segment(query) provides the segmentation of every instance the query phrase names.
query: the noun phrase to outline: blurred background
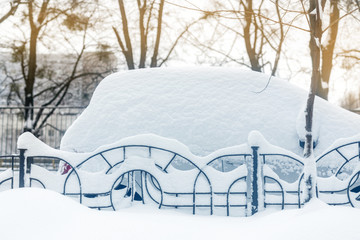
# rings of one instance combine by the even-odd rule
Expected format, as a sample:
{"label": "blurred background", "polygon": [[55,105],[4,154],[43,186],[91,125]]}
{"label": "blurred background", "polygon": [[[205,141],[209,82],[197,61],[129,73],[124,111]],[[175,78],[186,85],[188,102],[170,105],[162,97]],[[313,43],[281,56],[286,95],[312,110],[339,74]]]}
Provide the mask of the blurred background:
{"label": "blurred background", "polygon": [[[24,131],[30,131],[51,146],[57,148],[64,132],[89,103],[94,90],[102,79],[113,72],[152,67],[221,66],[228,66],[249,69],[285,79],[308,91],[311,78],[312,67],[309,47],[310,31],[308,15],[309,2],[305,0],[108,0],[0,0],[0,155],[4,156],[16,153],[16,138]],[[360,15],[359,0],[323,0],[321,44],[321,79],[316,94],[334,104],[360,114]],[[1,159],[0,167],[6,163]]]}

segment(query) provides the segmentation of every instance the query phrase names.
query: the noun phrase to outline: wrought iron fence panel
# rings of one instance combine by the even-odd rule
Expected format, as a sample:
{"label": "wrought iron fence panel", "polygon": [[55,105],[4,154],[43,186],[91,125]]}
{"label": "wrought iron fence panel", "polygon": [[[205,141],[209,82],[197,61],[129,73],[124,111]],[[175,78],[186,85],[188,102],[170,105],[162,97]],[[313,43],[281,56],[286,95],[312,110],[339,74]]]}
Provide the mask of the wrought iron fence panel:
{"label": "wrought iron fence panel", "polygon": [[18,181],[19,164],[20,156],[18,155],[4,155],[0,156],[0,171],[0,191],[8,190],[14,188],[14,184],[17,179]]}
{"label": "wrought iron fence panel", "polygon": [[303,168],[304,164],[301,158],[293,154],[289,156],[284,149],[284,152],[265,154],[267,153],[261,153],[260,155],[264,164],[264,174],[263,178],[264,184],[264,193],[265,197],[264,206],[280,206],[282,210],[286,207],[294,207],[300,208],[302,204],[301,193],[302,195],[301,186],[303,178]]}
{"label": "wrought iron fence panel", "polygon": [[332,147],[316,159],[318,176],[317,196],[326,202],[331,205],[349,205],[353,207],[360,207],[360,196],[359,198],[360,188],[357,186],[360,185],[359,175],[360,151],[360,144],[359,135],[348,139],[342,139],[335,142]]}
{"label": "wrought iron fence panel", "polygon": [[[16,144],[18,138],[23,131],[24,125],[24,115],[25,107],[0,107],[0,155],[9,155],[17,153]],[[67,107],[59,106],[55,108],[54,113],[49,117],[44,125],[39,132],[39,138],[53,148],[59,148],[61,139],[65,131],[81,113],[84,109],[84,107]],[[39,120],[39,125],[45,118],[48,113],[54,109],[54,107],[38,107],[34,106],[34,115],[42,108],[43,112]]]}
{"label": "wrought iron fence panel", "polygon": [[360,141],[352,141],[346,143],[340,144],[323,154],[316,159],[318,171],[318,176],[329,177],[334,175],[339,178],[343,180],[351,176],[354,170],[360,161],[360,155],[359,157],[360,149]]}
{"label": "wrought iron fence panel", "polygon": [[[209,214],[213,214],[215,209],[229,215],[234,211],[244,215],[247,207],[246,200],[247,195],[245,183],[246,177],[245,159],[252,156],[248,153],[230,154],[218,154],[212,158],[204,159],[189,157],[175,151],[156,146],[135,144],[133,145],[124,145],[108,148],[90,155],[79,158],[78,163],[54,156],[27,155],[27,162],[30,186],[48,188],[69,196],[79,198],[79,202],[96,209],[110,208],[114,210],[118,209],[126,199],[130,201],[150,202],[160,207],[188,209],[194,213],[208,211]],[[55,161],[57,166],[66,163],[72,168],[63,176],[58,172],[51,172],[37,165],[43,160],[48,162]],[[214,183],[211,179],[220,172],[225,181]],[[76,189],[69,190],[67,186],[76,184]],[[71,176],[77,181],[70,183]],[[187,185],[181,184],[186,179]],[[180,164],[187,167],[179,168]],[[240,208],[241,212],[234,210]]]}
{"label": "wrought iron fence panel", "polygon": [[[104,146],[92,153],[73,153],[56,150],[39,141],[28,132],[19,139],[20,152],[19,161],[19,187],[26,185],[52,189],[66,195],[77,199],[81,203],[91,208],[116,210],[134,203],[152,204],[160,208],[170,208],[183,209],[194,214],[214,214],[232,216],[250,216],[264,208],[275,207],[280,209],[291,208],[301,208],[303,204],[302,190],[304,186],[304,159],[286,150],[271,145],[263,139],[234,147],[219,150],[205,157],[194,156],[185,146],[172,142],[168,145],[167,139],[152,135],[145,138],[141,136],[122,140],[109,146]],[[336,168],[330,177],[318,176],[316,193],[318,198],[331,205],[347,205],[360,208],[360,164],[355,164],[345,179],[340,178],[338,172],[343,172],[346,164],[359,162],[359,141],[349,141],[348,143],[338,144],[317,159],[318,164],[333,153],[344,160]],[[58,171],[49,171],[40,166],[42,162],[54,164]],[[71,167],[64,175],[58,169],[65,164]],[[3,177],[4,182],[14,183],[14,179]],[[31,143],[26,147],[27,141]]]}

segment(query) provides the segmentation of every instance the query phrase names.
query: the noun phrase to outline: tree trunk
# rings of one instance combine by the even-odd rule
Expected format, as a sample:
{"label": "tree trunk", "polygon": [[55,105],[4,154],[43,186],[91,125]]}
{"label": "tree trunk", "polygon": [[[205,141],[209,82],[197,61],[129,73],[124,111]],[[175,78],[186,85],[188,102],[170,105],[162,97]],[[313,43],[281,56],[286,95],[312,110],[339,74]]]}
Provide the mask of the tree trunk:
{"label": "tree trunk", "polygon": [[35,81],[37,64],[36,66],[37,56],[37,42],[38,38],[39,30],[35,25],[31,23],[31,30],[29,51],[28,70],[27,77],[23,80],[25,80],[25,115],[24,113],[25,121],[24,132],[28,131],[32,132],[33,130],[34,111],[33,106],[34,106],[33,91]]}
{"label": "tree trunk", "polygon": [[150,67],[157,67],[157,61],[159,48],[161,36],[162,26],[162,20],[164,4],[165,0],[161,0],[160,2],[158,14],[158,18],[157,33],[156,40],[154,48],[153,57],[152,55]]}
{"label": "tree trunk", "polygon": [[304,201],[307,202],[316,196],[316,165],[315,160],[313,154],[313,138],[312,134],[313,116],[313,112],[315,97],[316,90],[318,83],[321,79],[320,68],[320,57],[321,51],[320,47],[321,43],[322,26],[321,13],[322,9],[319,0],[310,0],[309,18],[310,24],[310,40],[309,45],[312,62],[312,69],[311,84],[306,106],[305,115],[305,126],[306,134],[305,138],[304,155],[305,160],[304,173],[305,188],[304,191]]}
{"label": "tree trunk", "polygon": [[[24,76],[25,84],[25,112],[24,116],[25,124],[24,131],[33,131],[34,126],[33,122],[34,118],[34,108],[33,110],[34,103],[34,99],[33,92],[36,75],[37,61],[37,44],[38,38],[42,23],[43,23],[47,15],[48,5],[51,0],[44,0],[41,5],[39,13],[37,18],[35,21],[34,16],[33,1],[28,1],[28,15],[30,27],[30,36],[29,55],[27,76]],[[25,66],[21,66],[23,67],[23,72],[25,72]]]}
{"label": "tree trunk", "polygon": [[259,63],[259,59],[255,49],[256,45],[252,46],[251,39],[251,26],[253,23],[253,14],[254,14],[252,5],[253,1],[251,0],[247,0],[245,6],[244,4],[245,16],[245,22],[246,22],[243,30],[244,32],[244,38],[246,50],[250,61],[251,67],[253,71],[261,72],[261,67]]}
{"label": "tree trunk", "polygon": [[[122,28],[126,46],[126,50],[123,51],[124,54],[127,62],[128,68],[130,70],[135,69],[135,67],[133,57],[133,53],[131,41],[129,32],[128,27],[128,23],[125,8],[123,1],[124,0],[118,0],[119,5],[123,28]],[[117,33],[118,42],[120,38],[118,34]]]}
{"label": "tree trunk", "polygon": [[144,19],[146,10],[146,0],[143,5],[142,7],[140,1],[138,1],[139,15],[139,21],[140,39],[140,55],[139,68],[145,68],[146,57],[147,49],[147,37],[145,33]]}
{"label": "tree trunk", "polygon": [[318,83],[316,95],[326,100],[328,99],[329,85],[330,75],[332,70],[333,64],[333,54],[337,36],[338,32],[339,19],[339,15],[338,0],[330,0],[330,16],[328,33],[326,38],[325,43],[322,47],[322,58],[321,75],[321,79]]}

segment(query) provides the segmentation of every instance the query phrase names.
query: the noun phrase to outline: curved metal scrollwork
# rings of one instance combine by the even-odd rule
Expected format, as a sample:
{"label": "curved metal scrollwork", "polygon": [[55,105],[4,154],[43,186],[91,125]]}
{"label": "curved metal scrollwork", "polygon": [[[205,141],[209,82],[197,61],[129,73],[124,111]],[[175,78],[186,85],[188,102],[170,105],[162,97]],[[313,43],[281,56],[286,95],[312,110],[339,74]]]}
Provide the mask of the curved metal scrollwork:
{"label": "curved metal scrollwork", "polygon": [[230,200],[229,199],[231,194],[242,194],[246,197],[245,198],[247,197],[247,192],[231,192],[232,187],[237,183],[243,180],[244,181],[246,182],[246,176],[245,176],[238,178],[233,181],[230,185],[226,194],[226,210],[227,216],[230,216],[230,207],[244,207],[246,211],[247,207],[247,204],[243,204],[233,205],[230,204]]}
{"label": "curved metal scrollwork", "polygon": [[[266,187],[264,188],[265,198],[264,207],[273,205],[278,206],[280,205],[282,210],[283,209],[284,209],[285,204],[284,191],[283,187],[279,181],[272,177],[266,176],[264,176],[264,185],[266,186],[267,181],[266,180],[268,179],[274,182],[279,186],[280,190],[281,191],[277,190],[270,189],[272,190],[267,190]],[[281,201],[280,203],[272,202],[274,201],[268,202],[266,200],[267,193],[268,194],[276,195],[280,194],[281,196]]]}
{"label": "curved metal scrollwork", "polygon": [[[161,208],[163,201],[163,191],[159,182],[152,174],[148,172],[141,169],[135,169],[124,172],[120,175],[114,182],[111,188],[110,195],[110,201],[112,209],[116,210],[118,205],[114,204],[114,198],[119,198],[115,200],[121,201],[128,198],[127,202],[140,201],[145,204],[146,199],[151,199],[155,203]],[[154,195],[154,190],[159,194],[159,200]]]}
{"label": "curved metal scrollwork", "polygon": [[[300,208],[303,204],[301,195],[304,179],[304,166],[303,159],[285,150],[278,148],[271,149],[260,146],[250,146],[253,151],[249,151],[249,146],[229,149],[225,149],[205,157],[199,157],[185,151],[181,153],[177,151],[149,145],[134,144],[114,147],[91,154],[80,155],[82,161],[65,159],[53,156],[32,156],[27,159],[51,159],[64,162],[71,167],[67,174],[59,177],[63,182],[60,192],[65,195],[70,195],[79,198],[80,203],[84,203],[90,207],[99,209],[108,208],[115,210],[123,206],[137,202],[145,204],[152,203],[161,208],[180,208],[189,210],[194,214],[203,210],[212,214],[233,215],[241,211],[247,213],[248,204],[258,207],[262,203],[265,207],[276,206],[282,209],[292,206]],[[317,192],[319,198],[333,205],[350,205],[354,207],[360,207],[360,172],[353,173],[359,157],[360,142],[351,142],[334,148],[317,158],[318,171],[327,171],[328,179],[319,177]],[[44,188],[48,188],[51,184],[33,172],[30,176],[30,182],[34,182]],[[342,162],[337,162],[336,167],[321,165],[325,158],[332,160],[340,158]],[[5,182],[14,180],[12,178],[0,179],[0,185]],[[250,194],[254,187],[257,183],[258,194]],[[250,200],[258,198],[262,201],[257,205]],[[332,195],[337,195],[334,199],[340,197],[344,198],[340,201],[330,199]],[[268,149],[270,153],[262,152],[261,149]],[[333,187],[327,181],[334,181]],[[74,154],[77,160],[79,155]]]}
{"label": "curved metal scrollwork", "polygon": [[[80,176],[78,172],[74,166],[69,162],[64,159],[56,157],[50,156],[34,156],[30,158],[32,162],[35,159],[39,161],[41,161],[41,159],[49,159],[58,161],[62,161],[67,164],[71,167],[70,171],[67,173],[64,181],[62,190],[62,194],[66,195],[77,196],[79,197],[79,202],[82,203],[83,194],[81,180]],[[66,191],[67,186],[70,178],[71,176],[75,176],[77,184],[77,186],[79,189],[79,191],[70,193]],[[44,189],[48,189],[49,187],[47,183],[42,180],[44,179],[38,179],[42,177],[43,176],[37,176],[33,174],[31,174],[31,170],[29,170],[30,172],[30,185],[34,181],[39,183]],[[28,159],[30,162],[29,158]]]}
{"label": "curved metal scrollwork", "polygon": [[347,196],[349,200],[350,205],[353,207],[360,208],[360,171],[359,171],[352,176],[348,184],[346,191]]}
{"label": "curved metal scrollwork", "polygon": [[[2,172],[1,173],[0,183],[0,187],[5,190],[14,188],[14,176],[15,162],[18,161],[19,161],[20,156],[18,155],[2,155],[4,156],[0,156],[0,158],[2,162],[2,164],[4,164],[3,161],[7,162],[9,164],[5,164],[5,169],[10,167],[10,171],[9,169]],[[9,186],[4,183],[10,182]],[[11,173],[9,174],[6,173]]]}
{"label": "curved metal scrollwork", "polygon": [[360,149],[360,141],[353,141],[348,143],[340,145],[328,151],[317,158],[316,160],[318,167],[318,175],[324,177],[329,177],[333,175],[342,180],[343,180],[350,176],[358,163],[354,160],[360,160],[360,155],[359,157]]}

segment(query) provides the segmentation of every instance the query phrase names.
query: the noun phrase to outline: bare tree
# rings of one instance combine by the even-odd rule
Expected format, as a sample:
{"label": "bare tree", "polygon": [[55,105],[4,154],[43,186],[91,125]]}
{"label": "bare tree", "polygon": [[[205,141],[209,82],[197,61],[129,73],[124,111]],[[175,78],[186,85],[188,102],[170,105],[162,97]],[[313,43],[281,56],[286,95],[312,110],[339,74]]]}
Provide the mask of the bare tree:
{"label": "bare tree", "polygon": [[[267,44],[275,51],[276,55],[273,64],[272,71],[272,75],[275,75],[278,65],[280,58],[281,51],[285,36],[284,27],[281,14],[280,13],[279,1],[275,0],[274,4],[277,20],[277,24],[280,31],[269,31],[266,27],[264,21],[268,20],[262,16],[262,7],[265,1],[261,1],[256,10],[256,13],[253,7],[253,0],[247,0],[245,2],[240,0],[240,4],[243,6],[244,12],[244,16],[245,24],[243,28],[244,37],[243,36],[247,52],[251,65],[251,69],[255,71],[263,71],[264,64],[260,64],[264,53],[264,45]],[[274,41],[274,35],[278,36],[278,42]],[[270,62],[265,62],[266,64]]]}
{"label": "bare tree", "polygon": [[322,7],[324,8],[329,1],[329,19],[328,26],[322,30],[321,35],[327,33],[327,35],[323,42],[321,46],[321,79],[318,83],[316,95],[324,99],[328,100],[329,87],[329,83],[332,70],[333,66],[333,62],[335,46],[338,33],[339,24],[342,19],[350,15],[359,10],[360,11],[359,5],[359,1],[354,1],[356,5],[356,8],[351,8],[352,3],[350,0],[347,4],[349,8],[344,11],[344,15],[340,16],[340,0],[329,0],[331,1],[322,0]]}
{"label": "bare tree", "polygon": [[[20,41],[20,45],[13,45],[14,58],[20,63],[20,67],[24,84],[24,95],[17,91],[17,95],[25,107],[24,116],[25,124],[24,131],[30,131],[37,135],[45,124],[47,120],[54,112],[57,106],[61,104],[68,92],[73,81],[91,75],[101,77],[102,75],[97,72],[82,72],[80,68],[80,64],[87,46],[86,39],[88,32],[93,11],[89,10],[86,2],[74,1],[66,1],[59,7],[56,2],[52,3],[51,0],[28,1],[24,10],[24,17],[23,21],[29,23],[30,31],[28,36],[24,35],[24,39]],[[54,31],[56,40],[61,34],[59,24],[66,26],[68,32],[75,31],[77,35],[82,35],[81,39],[76,46],[69,46],[74,49],[75,53],[69,56],[73,57],[72,65],[67,73],[56,75],[54,80],[51,76],[43,76],[46,71],[54,73],[50,65],[39,69],[38,54],[38,48],[39,42],[48,37],[51,38],[49,32]],[[38,104],[41,103],[41,107],[35,115],[34,110],[34,103],[35,99],[39,99]],[[44,108],[52,105],[52,109],[43,117]],[[75,11],[82,8],[87,9],[87,15]],[[64,43],[70,42],[65,35],[64,40],[60,46],[65,47]],[[45,77],[45,83],[35,86],[40,79],[44,81]]]}
{"label": "bare tree", "polygon": [[342,107],[350,111],[355,111],[359,112],[360,104],[360,94],[358,91],[357,93],[353,92],[350,92],[343,96],[341,103],[341,107]]}
{"label": "bare tree", "polygon": [[321,81],[321,74],[320,70],[321,58],[321,48],[322,26],[322,16],[323,6],[321,6],[320,0],[310,0],[309,4],[308,19],[310,30],[310,40],[309,44],[310,52],[312,63],[312,67],[311,84],[308,96],[305,113],[305,129],[306,133],[305,135],[304,158],[305,158],[304,175],[305,186],[304,191],[304,198],[305,202],[309,201],[316,196],[316,174],[317,176],[315,159],[313,155],[313,136],[312,132],[313,120],[313,112],[316,90],[317,90],[318,82]]}
{"label": "bare tree", "polygon": [[[154,17],[157,19],[156,36],[152,53],[150,67],[157,67],[157,59],[161,36],[162,26],[162,21],[164,5],[165,1],[161,0],[159,1],[156,15],[154,15],[155,7],[156,0],[149,1],[145,0],[138,0],[136,1],[139,14],[139,19],[140,45],[140,54],[138,68],[144,68],[146,64],[146,59],[148,52],[148,37],[152,27],[151,22]],[[123,0],[118,0],[119,8],[121,17],[122,25],[122,38],[117,30],[114,26],[113,29],[122,52],[126,60],[127,65],[129,70],[135,69],[134,55],[133,46],[129,30],[129,25],[126,12],[125,5]],[[133,22],[129,23],[133,25]]]}
{"label": "bare tree", "polygon": [[[189,31],[190,27],[203,19],[203,16],[185,26],[183,30],[176,33],[176,38],[170,46],[165,49],[161,43],[164,24],[164,19],[163,21],[165,2],[176,6],[178,5],[162,0],[136,0],[137,15],[138,19],[130,21],[128,19],[129,15],[127,9],[131,9],[135,3],[134,1],[126,5],[123,0],[118,0],[119,9],[121,20],[121,29],[114,26],[112,28],[115,34],[116,38],[126,62],[128,70],[135,69],[137,64],[137,68],[153,67],[157,67],[161,66],[168,61],[175,48],[178,44],[180,39]],[[139,48],[139,60],[136,60],[135,54]],[[139,40],[137,43],[137,37],[139,34]],[[159,56],[163,54],[163,58]]]}
{"label": "bare tree", "polygon": [[[271,75],[275,75],[277,71],[282,51],[284,41],[288,30],[283,20],[287,12],[282,10],[279,0],[272,1],[268,4],[266,1],[240,0],[229,0],[225,1],[216,1],[215,9],[211,11],[203,11],[211,13],[211,17],[217,21],[216,29],[218,32],[212,35],[221,35],[227,32],[235,36],[233,44],[226,44],[230,48],[224,51],[221,46],[213,46],[214,41],[211,39],[205,44],[199,41],[193,44],[203,46],[204,51],[211,51],[239,64],[247,66],[254,71],[264,72],[266,66],[270,66],[271,71]],[[234,55],[234,45],[239,45],[238,49],[244,48],[246,57],[241,57]],[[271,52],[267,56],[267,52]],[[245,59],[247,56],[248,60]]]}

